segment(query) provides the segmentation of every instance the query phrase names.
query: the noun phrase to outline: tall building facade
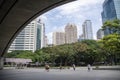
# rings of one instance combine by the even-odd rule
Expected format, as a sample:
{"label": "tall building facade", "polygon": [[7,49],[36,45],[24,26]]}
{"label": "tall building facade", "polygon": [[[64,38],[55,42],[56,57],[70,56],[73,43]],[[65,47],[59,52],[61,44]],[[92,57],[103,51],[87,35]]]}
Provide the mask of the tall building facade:
{"label": "tall building facade", "polygon": [[41,48],[46,47],[45,38],[46,37],[45,34],[45,24],[39,19],[37,22],[37,39],[36,43],[37,43],[36,45],[36,49],[40,49]]}
{"label": "tall building facade", "polygon": [[36,30],[36,28],[37,24],[36,26],[37,21],[35,20],[34,20],[28,24],[19,34],[15,39],[11,45],[8,52],[10,52],[14,50],[30,50],[34,52],[36,49],[36,33],[37,35]]}
{"label": "tall building facade", "polygon": [[92,24],[93,23],[89,20],[85,20],[85,21],[82,26],[83,31],[83,35],[84,39],[93,39]]}
{"label": "tall building facade", "polygon": [[38,20],[37,23],[37,33],[36,46],[36,50],[40,49],[41,47],[41,27],[40,23],[41,25],[41,20]]}
{"label": "tall building facade", "polygon": [[11,45],[8,51],[9,52],[16,50],[29,50],[34,52],[36,50],[41,48],[46,47],[47,42],[46,44],[45,41],[46,41],[45,37],[46,39],[45,34],[45,27],[44,23],[42,23],[40,19],[38,20],[36,19],[34,20],[27,25],[20,33],[15,39]]}
{"label": "tall building facade", "polygon": [[46,35],[45,38],[45,47],[48,47],[48,39]]}
{"label": "tall building facade", "polygon": [[53,32],[53,45],[58,45],[65,44],[65,33],[63,32]]}
{"label": "tall building facade", "polygon": [[77,42],[77,28],[75,24],[72,24],[68,23],[65,28],[65,43],[73,43]]}
{"label": "tall building facade", "polygon": [[78,40],[80,41],[84,40],[84,37],[82,33],[81,35],[80,35]]}
{"label": "tall building facade", "polygon": [[97,38],[98,40],[103,38],[104,36],[104,31],[101,29],[100,28],[97,32]]}
{"label": "tall building facade", "polygon": [[[103,23],[108,20],[120,19],[120,0],[105,0],[103,4],[103,10],[101,14],[102,18],[102,21]],[[104,30],[104,35],[107,35],[111,33],[111,32],[108,28]]]}

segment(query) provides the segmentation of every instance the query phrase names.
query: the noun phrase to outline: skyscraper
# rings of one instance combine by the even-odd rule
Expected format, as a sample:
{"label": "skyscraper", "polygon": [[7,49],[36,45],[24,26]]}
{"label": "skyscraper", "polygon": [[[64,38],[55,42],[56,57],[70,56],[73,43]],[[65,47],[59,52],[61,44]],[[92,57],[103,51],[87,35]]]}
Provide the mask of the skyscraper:
{"label": "skyscraper", "polygon": [[40,23],[41,23],[39,19],[37,22],[37,33],[36,46],[36,50],[40,49],[41,47],[41,27]]}
{"label": "skyscraper", "polygon": [[79,37],[79,41],[80,41],[84,40],[84,37],[82,33]]}
{"label": "skyscraper", "polygon": [[48,39],[46,35],[45,38],[45,47],[48,47]]}
{"label": "skyscraper", "polygon": [[14,50],[29,50],[34,52],[36,50],[41,48],[46,47],[46,45],[45,40],[46,42],[45,37],[45,27],[44,22],[43,24],[39,18],[38,22],[36,18],[35,20],[34,20],[27,25],[20,33],[15,39],[11,45],[8,52],[10,52]]}
{"label": "skyscraper", "polygon": [[[101,13],[102,17],[102,21],[103,23],[108,20],[120,19],[120,0],[105,0],[103,4],[103,12]],[[111,32],[108,28],[104,30],[104,35],[107,35],[111,33]]]}
{"label": "skyscraper", "polygon": [[65,43],[72,43],[77,42],[77,28],[75,24],[72,24],[68,23],[65,28]]}
{"label": "skyscraper", "polygon": [[37,21],[35,20],[34,20],[28,24],[19,34],[15,39],[11,45],[8,52],[15,50],[30,50],[34,52],[36,49],[36,33],[37,35],[36,30],[36,25]]}
{"label": "skyscraper", "polygon": [[104,36],[104,31],[101,29],[100,28],[97,32],[97,39],[102,39]]}
{"label": "skyscraper", "polygon": [[65,33],[63,32],[53,32],[53,45],[58,45],[65,44]]}
{"label": "skyscraper", "polygon": [[46,47],[45,40],[45,24],[39,19],[37,22],[37,39],[36,43],[37,41],[36,48],[36,49],[40,49],[41,48]]}
{"label": "skyscraper", "polygon": [[93,39],[92,24],[93,23],[89,20],[86,20],[83,24],[82,26],[84,39]]}

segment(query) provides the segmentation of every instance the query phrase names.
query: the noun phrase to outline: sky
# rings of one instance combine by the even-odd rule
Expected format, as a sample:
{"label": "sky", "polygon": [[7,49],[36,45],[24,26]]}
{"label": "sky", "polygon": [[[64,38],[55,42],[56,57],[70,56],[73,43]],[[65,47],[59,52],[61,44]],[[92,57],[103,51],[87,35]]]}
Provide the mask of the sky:
{"label": "sky", "polygon": [[41,15],[39,18],[41,18],[42,22],[45,23],[45,29],[47,37],[48,37],[49,43],[50,45],[52,42],[52,33],[56,31],[60,31],[60,32],[64,31],[64,29],[67,24],[68,23],[72,23],[76,25],[77,26],[78,38],[82,33],[82,25],[85,20],[91,20],[92,24],[93,36],[95,40],[96,38],[96,34],[97,30],[101,28],[102,24],[101,14],[102,10],[102,5],[104,1],[105,0],[76,0],[78,1],[74,1],[63,5],[53,9]]}

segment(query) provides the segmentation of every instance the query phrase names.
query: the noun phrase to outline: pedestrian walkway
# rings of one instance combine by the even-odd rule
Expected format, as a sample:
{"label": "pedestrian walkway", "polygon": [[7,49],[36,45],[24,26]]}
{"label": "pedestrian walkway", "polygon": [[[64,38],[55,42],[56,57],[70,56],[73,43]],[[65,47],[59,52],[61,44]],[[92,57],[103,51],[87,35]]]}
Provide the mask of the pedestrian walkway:
{"label": "pedestrian walkway", "polygon": [[68,70],[70,69],[58,70],[60,69],[50,69],[50,71],[48,72],[44,69],[17,69],[9,70],[11,69],[7,70],[8,69],[2,70],[0,72],[0,80],[120,80],[120,71],[114,70],[93,70],[89,72],[88,73],[87,69],[83,68],[85,69],[81,69],[77,68],[75,71],[72,69]]}

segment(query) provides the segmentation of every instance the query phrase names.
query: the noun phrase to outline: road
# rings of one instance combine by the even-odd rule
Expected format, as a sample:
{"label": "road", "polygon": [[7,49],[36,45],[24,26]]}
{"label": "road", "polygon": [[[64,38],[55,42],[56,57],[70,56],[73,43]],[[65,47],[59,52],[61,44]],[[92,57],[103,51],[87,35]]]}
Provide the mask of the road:
{"label": "road", "polygon": [[62,70],[52,69],[48,72],[43,69],[15,69],[11,70],[5,69],[7,70],[1,70],[0,73],[0,80],[120,80],[120,71],[114,70],[93,70],[89,72],[85,69],[84,70],[82,69],[80,70],[78,69],[75,71],[71,69],[69,71],[68,69]]}

